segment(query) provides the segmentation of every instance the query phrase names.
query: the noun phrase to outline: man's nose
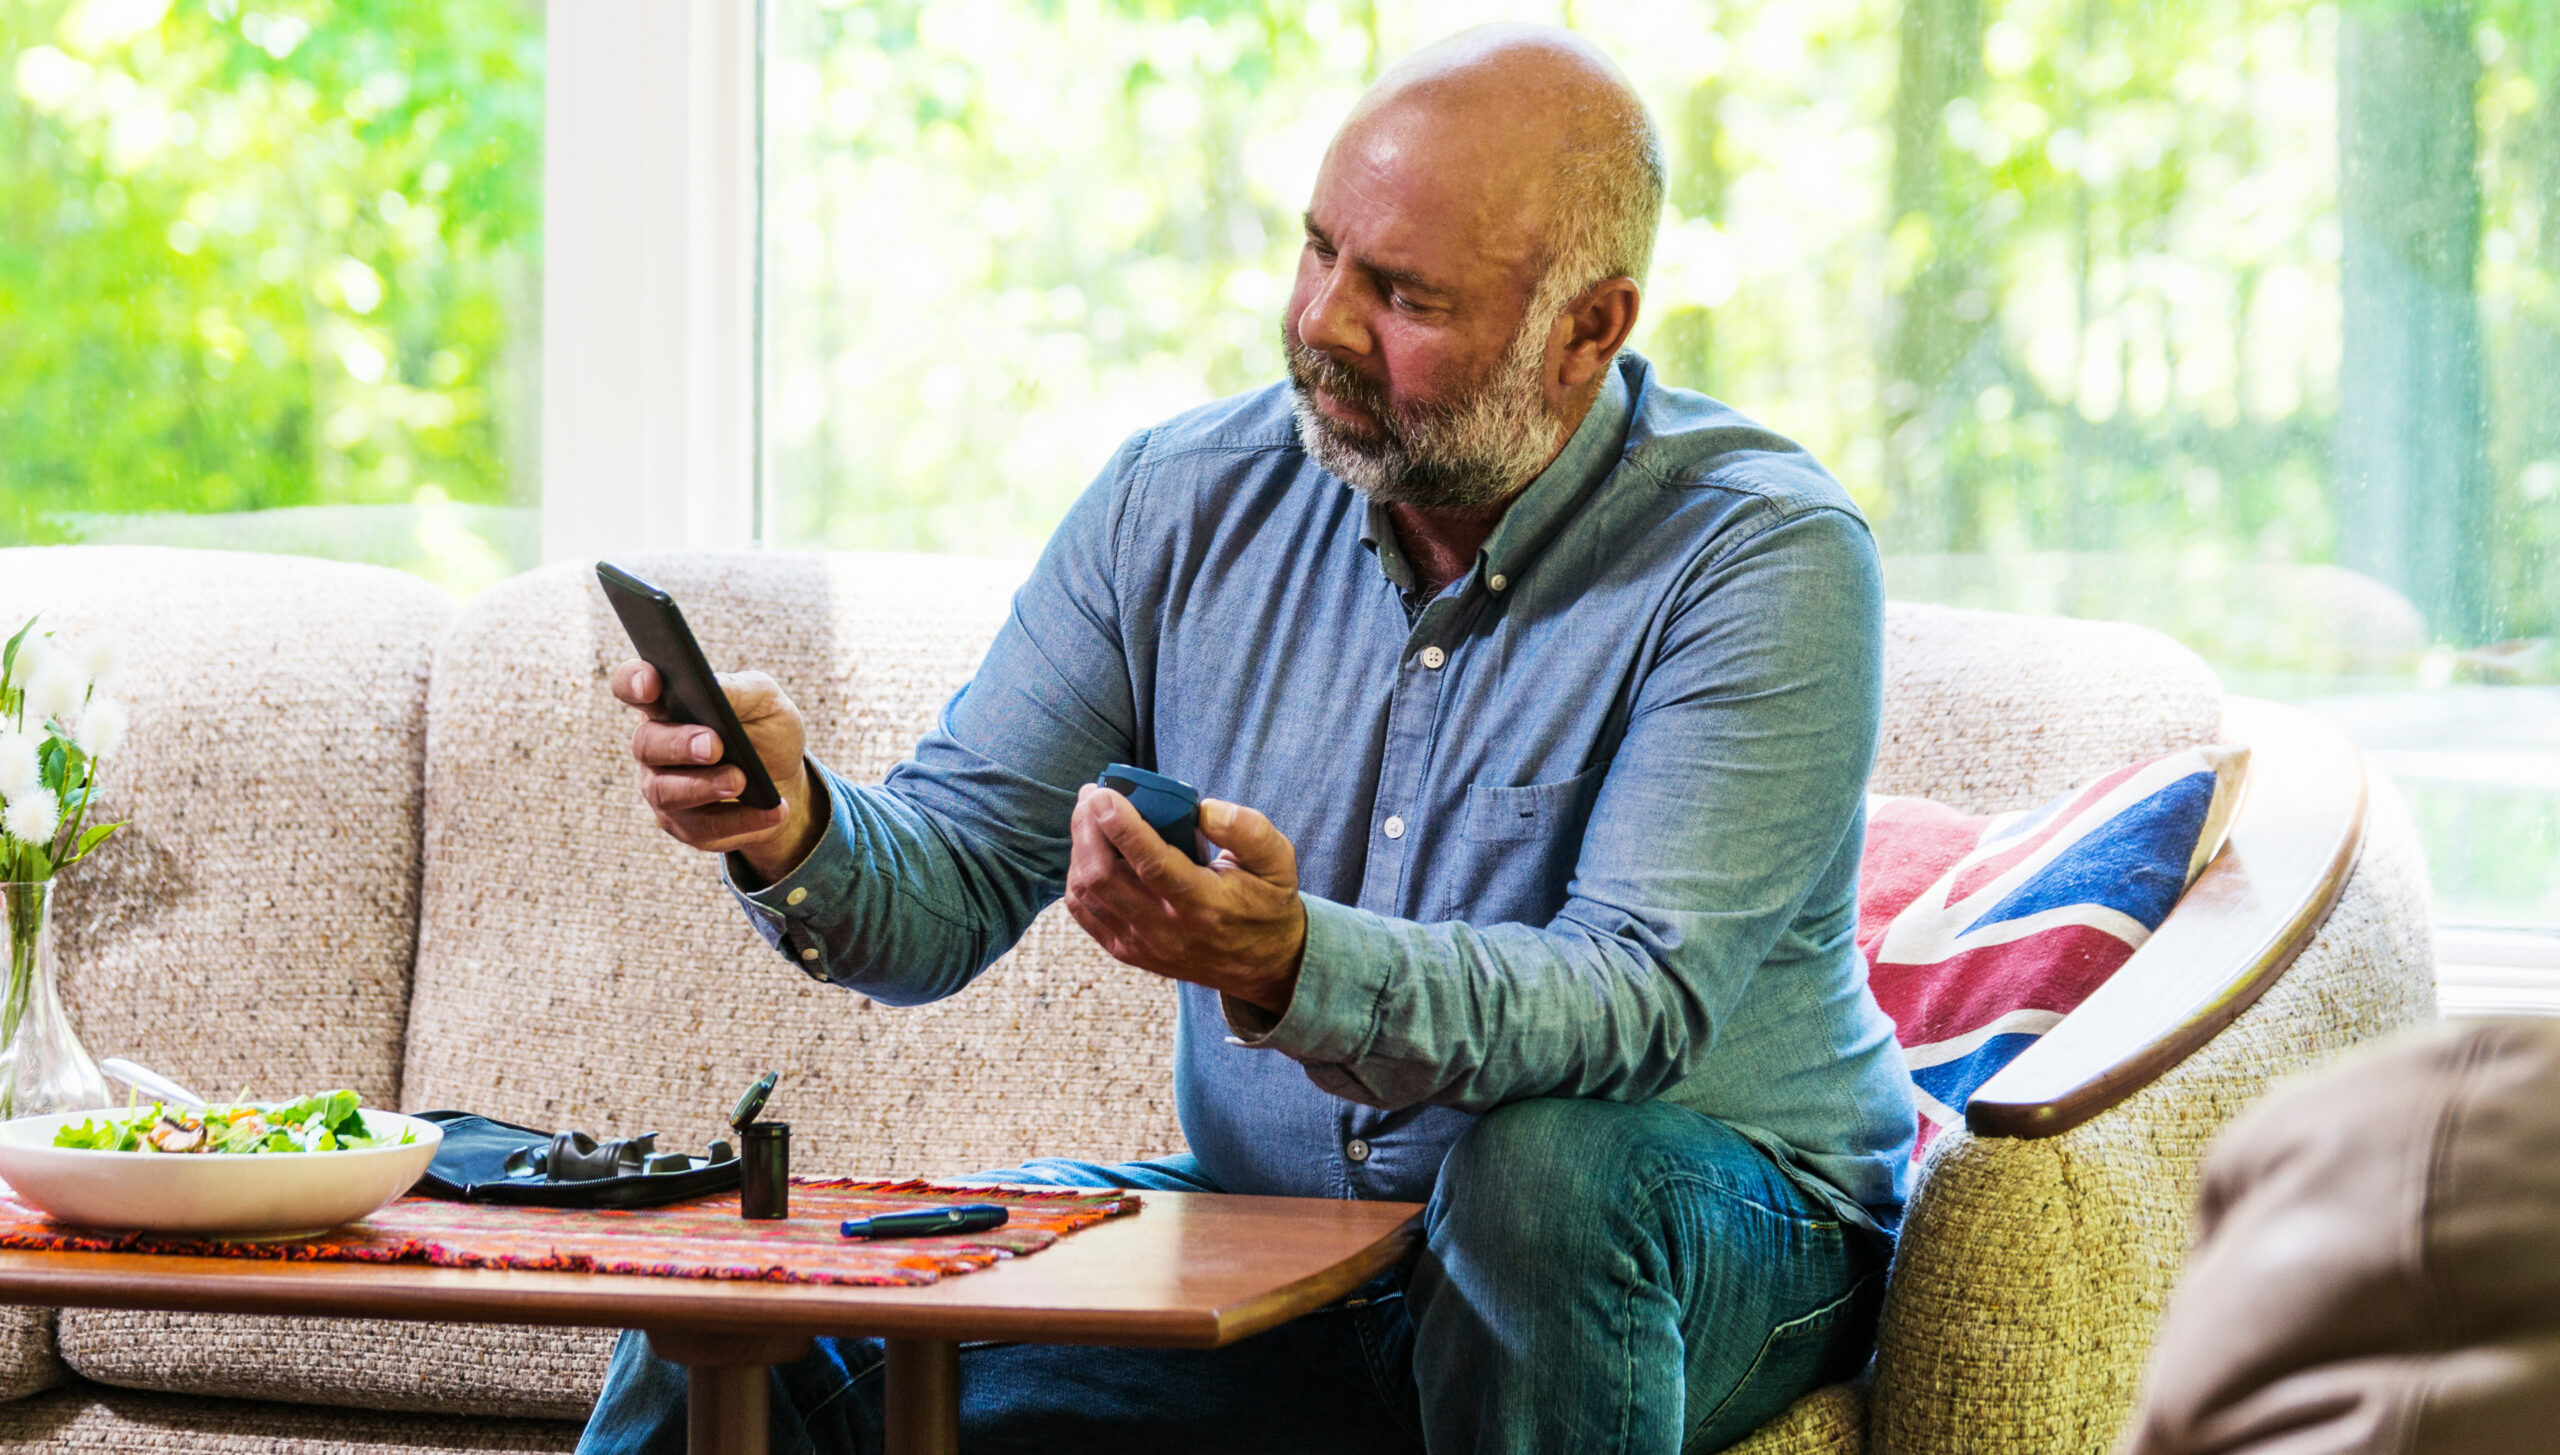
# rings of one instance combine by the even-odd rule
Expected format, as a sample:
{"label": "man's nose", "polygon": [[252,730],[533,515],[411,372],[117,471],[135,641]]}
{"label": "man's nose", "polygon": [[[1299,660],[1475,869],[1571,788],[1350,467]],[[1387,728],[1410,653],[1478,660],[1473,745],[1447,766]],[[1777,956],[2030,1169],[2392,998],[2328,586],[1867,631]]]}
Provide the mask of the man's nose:
{"label": "man's nose", "polygon": [[1365,357],[1373,351],[1373,338],[1365,325],[1349,284],[1350,268],[1339,265],[1319,272],[1297,319],[1299,340],[1306,346],[1328,352]]}

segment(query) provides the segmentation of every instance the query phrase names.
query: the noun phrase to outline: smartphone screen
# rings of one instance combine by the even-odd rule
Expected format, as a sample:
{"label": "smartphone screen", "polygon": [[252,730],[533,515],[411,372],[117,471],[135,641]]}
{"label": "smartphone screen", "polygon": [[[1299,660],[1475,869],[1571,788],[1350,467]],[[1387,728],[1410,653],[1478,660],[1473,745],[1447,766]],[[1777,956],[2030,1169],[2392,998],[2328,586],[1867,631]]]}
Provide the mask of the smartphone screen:
{"label": "smartphone screen", "polygon": [[596,569],[601,585],[640,658],[655,668],[661,682],[659,704],[672,721],[713,728],[725,747],[720,764],[740,767],[746,784],[735,800],[753,808],[770,809],[782,800],[675,602],[665,591],[609,563],[599,561]]}

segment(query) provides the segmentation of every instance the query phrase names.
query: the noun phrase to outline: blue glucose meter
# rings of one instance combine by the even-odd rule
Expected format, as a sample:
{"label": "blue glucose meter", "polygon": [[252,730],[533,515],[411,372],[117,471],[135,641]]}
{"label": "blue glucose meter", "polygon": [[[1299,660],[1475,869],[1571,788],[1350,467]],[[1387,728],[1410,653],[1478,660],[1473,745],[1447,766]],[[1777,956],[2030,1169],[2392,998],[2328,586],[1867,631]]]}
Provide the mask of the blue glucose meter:
{"label": "blue glucose meter", "polygon": [[1198,835],[1198,791],[1178,779],[1116,762],[1105,767],[1097,781],[1127,798],[1160,837],[1199,864],[1206,866],[1215,852]]}

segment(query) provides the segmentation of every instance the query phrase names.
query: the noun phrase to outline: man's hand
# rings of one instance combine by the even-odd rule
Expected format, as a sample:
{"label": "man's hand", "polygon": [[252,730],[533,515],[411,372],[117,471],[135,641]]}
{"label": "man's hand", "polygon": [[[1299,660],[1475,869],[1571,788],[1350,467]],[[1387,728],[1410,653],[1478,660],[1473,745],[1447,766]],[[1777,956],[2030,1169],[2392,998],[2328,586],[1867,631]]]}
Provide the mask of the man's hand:
{"label": "man's hand", "polygon": [[658,703],[662,687],[655,668],[636,660],[620,665],[609,680],[613,694],[647,718],[635,731],[631,753],[641,766],[642,794],[665,832],[689,846],[711,852],[737,852],[768,883],[800,864],[826,828],[812,809],[820,796],[805,759],[805,734],[801,715],[773,679],[761,673],[721,674],[716,678],[783,798],[781,806],[760,810],[731,800],[746,786],[742,769],[718,763],[724,749],[712,728],[672,723]]}
{"label": "man's hand", "polygon": [[1224,851],[1206,868],[1162,840],[1123,794],[1096,785],[1083,786],[1071,824],[1072,852],[1065,899],[1072,916],[1116,959],[1152,973],[1204,985],[1278,1015],[1286,1014],[1297,980],[1307,932],[1293,847],[1261,812],[1211,798],[1199,802],[1199,820],[1204,836]]}

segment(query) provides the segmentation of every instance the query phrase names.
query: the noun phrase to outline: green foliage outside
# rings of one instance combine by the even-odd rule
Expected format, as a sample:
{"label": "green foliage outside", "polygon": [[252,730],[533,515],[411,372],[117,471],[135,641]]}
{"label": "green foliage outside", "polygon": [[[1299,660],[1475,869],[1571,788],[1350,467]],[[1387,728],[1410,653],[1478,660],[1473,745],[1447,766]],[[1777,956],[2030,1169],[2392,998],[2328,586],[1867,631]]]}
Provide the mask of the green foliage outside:
{"label": "green foliage outside", "polygon": [[82,0],[0,0],[0,543],[81,539],[292,547],[425,569],[467,589],[530,561],[529,536],[509,509],[529,503],[539,284],[542,17],[530,0]]}

